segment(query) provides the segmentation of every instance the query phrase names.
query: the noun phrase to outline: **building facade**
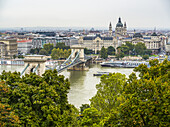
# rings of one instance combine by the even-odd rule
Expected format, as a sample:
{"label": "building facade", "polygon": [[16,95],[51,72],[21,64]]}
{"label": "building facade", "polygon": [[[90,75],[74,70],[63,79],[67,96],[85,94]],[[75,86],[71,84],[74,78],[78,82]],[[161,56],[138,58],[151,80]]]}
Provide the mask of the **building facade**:
{"label": "building facade", "polygon": [[77,39],[73,37],[37,37],[33,39],[32,42],[32,48],[43,48],[44,43],[45,44],[49,44],[49,43],[54,45],[55,46],[57,45],[55,44],[62,42],[60,43],[65,43],[66,46],[71,46],[69,45],[77,44],[78,43],[78,39]]}
{"label": "building facade", "polygon": [[144,43],[147,49],[153,50],[151,51],[156,54],[159,52],[160,52],[161,49],[164,42],[163,42],[164,40],[154,32],[151,36],[143,36],[139,33],[135,33],[133,37],[122,38],[121,41],[122,44],[125,44],[126,42],[130,42],[135,45],[140,42]]}
{"label": "building facade", "polygon": [[0,40],[0,54],[1,58],[9,59],[13,57],[15,55],[17,55],[17,40],[13,39],[4,39]]}
{"label": "building facade", "polygon": [[99,52],[103,46],[106,48],[110,47],[108,46],[113,46],[116,50],[117,46],[117,39],[113,37],[109,37],[101,36],[100,34],[96,34],[96,36],[87,36],[83,37],[83,36],[79,38],[78,42],[80,43],[78,44],[83,44],[85,48],[90,49],[94,51],[95,51],[96,54],[98,50]]}
{"label": "building facade", "polygon": [[22,41],[17,41],[18,45],[17,47],[18,53],[19,54],[25,54],[23,55],[30,53],[30,51],[32,47],[32,40],[20,40]]}

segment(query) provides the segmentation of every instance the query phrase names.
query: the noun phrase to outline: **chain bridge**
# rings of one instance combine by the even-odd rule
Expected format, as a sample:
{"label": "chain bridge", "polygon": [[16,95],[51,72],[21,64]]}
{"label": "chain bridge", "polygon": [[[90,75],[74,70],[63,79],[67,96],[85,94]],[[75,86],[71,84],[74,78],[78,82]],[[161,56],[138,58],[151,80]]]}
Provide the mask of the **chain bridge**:
{"label": "chain bridge", "polygon": [[28,74],[32,72],[34,73],[34,72],[38,75],[42,76],[42,74],[46,71],[44,70],[49,70],[49,69],[53,70],[55,69],[60,73],[65,70],[67,69],[70,70],[88,70],[88,69],[85,64],[85,63],[90,61],[92,58],[93,57],[86,56],[84,53],[84,47],[81,45],[74,45],[72,46],[71,47],[71,53],[69,57],[65,60],[65,62],[59,65],[57,64],[52,67],[46,66],[45,65],[46,60],[43,55],[29,55],[25,57],[24,61],[25,67],[21,73],[21,75],[22,75],[27,73]]}

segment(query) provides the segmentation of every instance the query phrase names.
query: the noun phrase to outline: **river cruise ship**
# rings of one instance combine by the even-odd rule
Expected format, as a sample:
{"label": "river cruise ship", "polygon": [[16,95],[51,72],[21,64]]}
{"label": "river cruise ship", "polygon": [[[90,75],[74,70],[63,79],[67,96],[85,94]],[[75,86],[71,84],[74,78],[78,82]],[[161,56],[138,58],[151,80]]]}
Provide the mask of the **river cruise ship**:
{"label": "river cruise ship", "polygon": [[143,61],[110,61],[108,62],[104,62],[100,64],[102,67],[113,67],[128,68],[133,68],[138,67],[140,64],[144,64],[148,66],[146,67],[150,67],[149,62]]}

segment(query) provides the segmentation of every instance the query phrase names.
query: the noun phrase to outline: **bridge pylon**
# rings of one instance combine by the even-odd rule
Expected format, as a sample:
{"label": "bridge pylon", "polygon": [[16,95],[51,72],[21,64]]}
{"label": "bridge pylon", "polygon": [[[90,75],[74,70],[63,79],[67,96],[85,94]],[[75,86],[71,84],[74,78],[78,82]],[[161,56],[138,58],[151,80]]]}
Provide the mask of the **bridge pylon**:
{"label": "bridge pylon", "polygon": [[22,75],[23,75],[25,71],[25,74],[30,74],[31,72],[34,73],[34,71],[37,75],[42,76],[42,75],[45,71],[45,64],[46,60],[44,55],[27,55],[26,57],[25,55],[24,64],[25,67],[21,74]]}
{"label": "bridge pylon", "polygon": [[82,45],[72,45],[71,48],[71,54],[72,52],[71,61],[72,59],[73,61],[79,52],[79,58],[78,59],[82,62],[78,64],[67,69],[70,70],[87,70],[90,68],[86,67],[85,63],[86,61],[84,55],[85,57],[84,50],[84,46]]}

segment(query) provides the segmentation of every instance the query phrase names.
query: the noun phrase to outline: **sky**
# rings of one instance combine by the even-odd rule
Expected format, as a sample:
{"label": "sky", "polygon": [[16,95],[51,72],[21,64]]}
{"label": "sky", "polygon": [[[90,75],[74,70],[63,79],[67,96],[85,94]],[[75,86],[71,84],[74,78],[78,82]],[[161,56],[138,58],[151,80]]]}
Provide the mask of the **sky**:
{"label": "sky", "polygon": [[170,0],[0,0],[0,28],[5,27],[95,27],[99,27],[108,28],[110,21],[112,25],[114,29],[119,17],[121,17],[123,23],[126,21],[128,28],[157,28],[170,29]]}

